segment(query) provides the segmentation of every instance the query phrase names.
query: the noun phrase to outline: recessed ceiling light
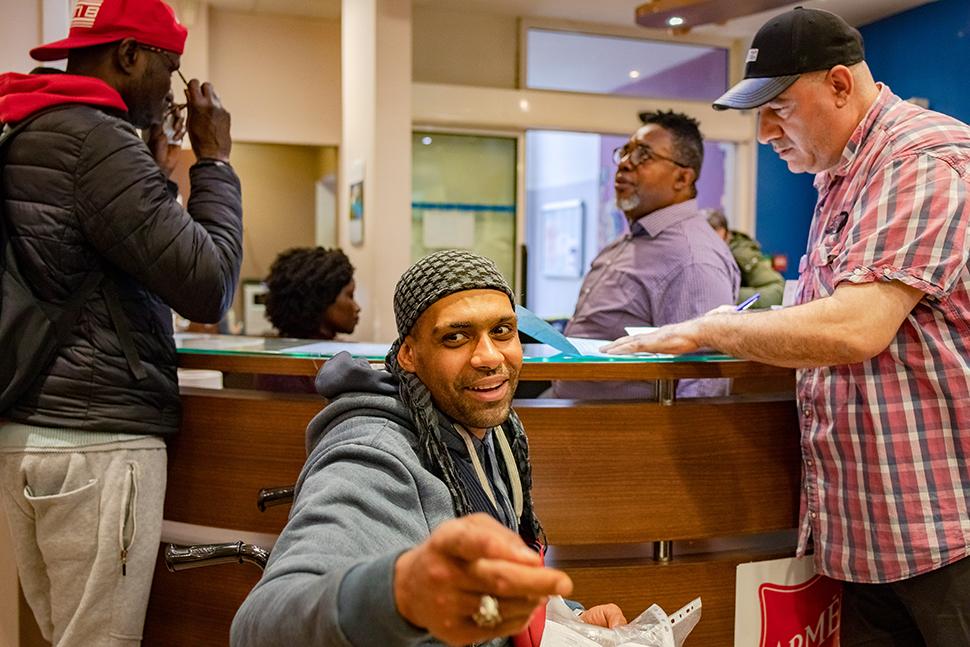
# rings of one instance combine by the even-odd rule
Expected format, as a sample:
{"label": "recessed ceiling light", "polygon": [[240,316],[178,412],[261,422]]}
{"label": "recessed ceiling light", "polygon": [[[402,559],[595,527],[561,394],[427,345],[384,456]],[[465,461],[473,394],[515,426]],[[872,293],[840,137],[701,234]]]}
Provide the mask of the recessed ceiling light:
{"label": "recessed ceiling light", "polygon": [[634,79],[636,79],[640,77],[640,72],[637,70],[630,70],[628,74],[629,78]]}
{"label": "recessed ceiling light", "polygon": [[684,18],[679,16],[673,16],[668,18],[666,22],[669,27],[675,27],[682,26],[685,22]]}
{"label": "recessed ceiling light", "polygon": [[529,102],[525,99],[521,99],[519,102],[519,106],[520,110],[524,112],[528,112],[530,108]]}
{"label": "recessed ceiling light", "polygon": [[424,145],[430,145],[433,141],[431,137],[429,136],[425,136],[421,139],[421,143]]}

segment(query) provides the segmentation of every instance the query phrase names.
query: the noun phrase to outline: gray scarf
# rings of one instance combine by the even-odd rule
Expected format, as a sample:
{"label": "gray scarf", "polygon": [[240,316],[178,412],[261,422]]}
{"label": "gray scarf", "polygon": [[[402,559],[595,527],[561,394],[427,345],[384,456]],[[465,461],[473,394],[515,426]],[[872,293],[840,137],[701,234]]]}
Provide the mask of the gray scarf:
{"label": "gray scarf", "polygon": [[[438,428],[438,416],[430,392],[417,376],[402,369],[397,362],[397,355],[403,341],[425,310],[440,299],[457,292],[475,289],[493,289],[505,293],[514,307],[514,296],[507,282],[490,259],[462,250],[444,250],[423,258],[406,271],[396,286],[394,297],[394,312],[399,335],[385,358],[386,369],[398,378],[400,398],[412,413],[418,436],[420,456],[426,468],[443,481],[451,496],[456,516],[464,516],[472,512],[467,495],[461,486],[454,464]],[[528,443],[521,423],[515,411],[510,409],[510,416],[500,427],[509,441],[519,472],[524,496],[522,517],[518,531],[528,545],[536,545],[542,535],[542,528],[534,513],[531,492],[531,467],[528,456]]]}

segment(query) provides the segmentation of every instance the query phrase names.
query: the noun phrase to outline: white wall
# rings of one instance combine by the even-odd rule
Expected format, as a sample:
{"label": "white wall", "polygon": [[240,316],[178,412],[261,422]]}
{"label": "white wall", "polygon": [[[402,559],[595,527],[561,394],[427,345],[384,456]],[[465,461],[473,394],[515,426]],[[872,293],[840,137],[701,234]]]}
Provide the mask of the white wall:
{"label": "white wall", "polygon": [[39,64],[28,56],[28,50],[41,43],[42,35],[41,15],[42,5],[41,0],[3,0],[2,5],[3,36],[0,40],[0,70],[26,73]]}
{"label": "white wall", "polygon": [[539,164],[535,165],[536,173],[527,178],[528,189],[546,188],[596,180],[599,170],[599,136],[591,134],[575,134],[569,133],[558,136],[551,134],[538,133],[536,139],[530,139],[527,143],[535,143],[535,150],[526,151],[530,158],[534,155]]}
{"label": "white wall", "polygon": [[[205,4],[196,0],[171,0],[171,4],[175,10],[177,18],[188,30],[188,35],[183,53],[181,57],[181,71],[187,79],[197,78],[204,81],[211,80],[209,49],[209,12]],[[181,103],[181,95],[182,87],[180,81],[174,81],[173,86],[177,99]]]}
{"label": "white wall", "polygon": [[513,16],[503,16],[462,11],[446,11],[415,6],[413,12],[413,78],[420,82],[508,88],[516,88],[516,80],[518,36],[517,19]]}
{"label": "white wall", "polygon": [[[241,13],[210,9],[208,43],[210,76],[232,118],[232,133],[234,138],[242,141],[326,145],[337,145],[341,139],[341,114],[340,25],[339,21],[311,18]],[[312,234],[307,242],[312,243]]]}
{"label": "white wall", "polygon": [[[398,279],[410,264],[411,172],[411,11],[410,0],[342,0],[343,124],[338,222],[340,244],[356,268],[357,299],[362,308],[361,319],[353,339],[388,341],[397,336],[393,313],[393,289]],[[364,183],[363,207],[364,211],[362,245],[351,245],[349,234],[349,184],[357,179],[362,169]]]}

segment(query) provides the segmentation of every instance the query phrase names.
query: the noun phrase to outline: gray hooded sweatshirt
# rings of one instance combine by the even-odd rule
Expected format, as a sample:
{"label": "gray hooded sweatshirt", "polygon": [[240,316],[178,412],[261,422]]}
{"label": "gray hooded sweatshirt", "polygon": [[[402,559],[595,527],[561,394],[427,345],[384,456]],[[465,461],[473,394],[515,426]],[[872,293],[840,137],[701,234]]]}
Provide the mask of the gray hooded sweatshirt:
{"label": "gray hooded sweatshirt", "polygon": [[397,380],[387,372],[373,370],[366,362],[342,353],[326,363],[316,378],[317,391],[331,401],[311,422],[307,431],[308,458],[299,478],[289,519],[272,551],[266,570],[235,616],[231,630],[232,647],[372,646],[377,647],[438,644],[428,633],[409,624],[397,611],[393,591],[393,568],[398,555],[425,540],[434,528],[455,516],[450,495],[444,484],[422,466],[410,413],[397,396]]}

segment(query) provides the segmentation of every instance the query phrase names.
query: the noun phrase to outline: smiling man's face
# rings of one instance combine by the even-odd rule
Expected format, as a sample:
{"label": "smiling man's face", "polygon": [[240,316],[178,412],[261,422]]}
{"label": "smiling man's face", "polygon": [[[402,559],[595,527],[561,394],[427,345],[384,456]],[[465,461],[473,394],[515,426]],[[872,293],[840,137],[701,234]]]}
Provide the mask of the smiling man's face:
{"label": "smiling man's face", "polygon": [[487,429],[502,424],[508,417],[522,362],[522,348],[518,339],[516,314],[506,293],[490,289],[475,289],[455,293],[438,300],[422,314],[404,341],[398,354],[398,362],[403,369],[416,374],[428,389],[436,406],[448,416],[482,439]]}

